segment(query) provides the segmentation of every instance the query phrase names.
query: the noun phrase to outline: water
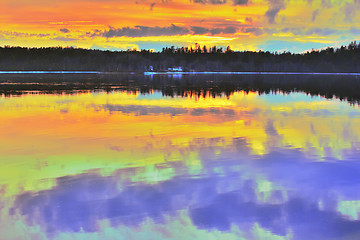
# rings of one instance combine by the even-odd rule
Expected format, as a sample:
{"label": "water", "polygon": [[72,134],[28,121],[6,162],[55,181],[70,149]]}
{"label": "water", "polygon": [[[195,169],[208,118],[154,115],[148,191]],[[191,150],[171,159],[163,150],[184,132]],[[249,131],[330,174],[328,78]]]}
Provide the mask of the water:
{"label": "water", "polygon": [[0,71],[0,74],[100,74],[100,72],[94,71]]}
{"label": "water", "polygon": [[[286,79],[232,79],[228,81],[208,77],[203,81],[198,77],[162,79],[126,76],[122,79],[79,80],[78,76],[68,79],[51,77],[52,81],[33,78],[20,80],[9,76],[0,84],[3,94],[0,100],[0,192],[0,227],[1,239],[243,239],[360,239],[360,112],[357,95],[345,95],[341,88],[332,88],[340,79],[328,80],[322,89],[316,89],[318,79]],[[354,79],[341,82],[351,81],[353,89],[359,80]],[[270,81],[281,87],[275,89]],[[307,88],[309,80],[313,85]]]}
{"label": "water", "polygon": [[[360,73],[331,73],[321,72],[317,73],[315,72],[203,72],[182,72],[170,71],[168,72],[144,72],[144,75],[180,75],[180,76],[184,74],[189,75],[196,75],[203,74],[207,75],[211,74],[230,75],[282,75],[327,75],[348,76],[360,76]],[[16,72],[20,74],[24,72]],[[39,72],[34,72],[37,73]],[[45,73],[47,72],[42,72]]]}

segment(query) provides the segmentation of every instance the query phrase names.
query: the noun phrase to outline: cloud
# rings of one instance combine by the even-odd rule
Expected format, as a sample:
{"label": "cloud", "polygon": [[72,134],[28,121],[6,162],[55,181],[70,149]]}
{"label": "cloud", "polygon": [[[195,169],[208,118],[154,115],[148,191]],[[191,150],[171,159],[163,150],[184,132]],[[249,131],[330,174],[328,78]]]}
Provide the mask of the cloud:
{"label": "cloud", "polygon": [[210,3],[213,4],[225,4],[226,2],[226,0],[210,0]]}
{"label": "cloud", "polygon": [[314,22],[315,21],[317,16],[318,16],[319,12],[319,9],[317,9],[313,11],[312,18],[312,22]]}
{"label": "cloud", "polygon": [[[194,3],[207,4],[219,5],[226,4],[227,2],[227,0],[192,0]],[[247,5],[249,2],[249,0],[234,0],[232,1],[234,6],[241,5]]]}
{"label": "cloud", "polygon": [[194,35],[201,35],[208,34],[215,35],[223,33],[221,34],[231,34],[236,33],[237,29],[237,28],[233,26],[229,26],[224,28],[207,28],[196,26],[192,26],[190,29]]}
{"label": "cloud", "polygon": [[304,28],[299,28],[295,27],[291,28],[287,27],[282,29],[279,31],[286,33],[290,32],[291,33],[295,35],[301,35],[305,34],[302,32],[304,32]]}
{"label": "cloud", "polygon": [[281,11],[279,10],[285,9],[285,4],[284,0],[267,0],[269,6],[267,11],[266,11],[265,15],[268,20],[269,23],[274,24],[275,22],[275,18],[278,14]]}
{"label": "cloud", "polygon": [[2,36],[15,37],[39,37],[41,38],[50,36],[50,34],[38,34],[30,33],[32,34],[28,33],[20,32],[4,31],[0,31],[0,34],[2,34]]}
{"label": "cloud", "polygon": [[251,27],[247,28],[242,28],[241,32],[242,31],[244,33],[251,33],[256,36],[262,35],[264,33],[262,29],[260,28],[254,27]]}
{"label": "cloud", "polygon": [[207,2],[207,0],[193,0],[194,3],[206,4]]}
{"label": "cloud", "polygon": [[237,6],[238,5],[247,5],[249,2],[249,0],[233,0],[233,5]]}
{"label": "cloud", "polygon": [[323,8],[331,8],[333,5],[332,0],[321,0],[321,4]]}
{"label": "cloud", "polygon": [[78,40],[74,38],[60,37],[56,37],[51,39],[54,39],[52,40],[63,41],[73,41]]}
{"label": "cloud", "polygon": [[203,27],[193,26],[191,28],[191,32],[192,30],[194,34],[198,35],[202,35],[209,32],[209,29]]}
{"label": "cloud", "polygon": [[70,30],[66,28],[63,28],[59,30],[64,33],[69,33],[70,31]]}
{"label": "cloud", "polygon": [[355,35],[360,34],[360,29],[358,28],[351,27],[349,31],[351,33]]}
{"label": "cloud", "polygon": [[351,3],[345,3],[344,7],[343,7],[345,15],[345,19],[344,20],[348,22],[352,22],[354,17],[358,16],[357,15],[357,13],[360,9],[360,0],[353,0],[353,2]]}
{"label": "cloud", "polygon": [[183,27],[177,26],[173,24],[168,27],[160,27],[156,26],[154,27],[142,26],[128,27],[118,28],[118,29],[110,27],[110,29],[104,32],[97,30],[93,33],[87,35],[92,36],[97,36],[101,35],[108,38],[115,37],[120,37],[124,36],[131,37],[160,36],[165,36],[184,35],[188,34],[195,35],[201,35],[208,34],[212,35],[225,34],[232,34],[236,33],[238,28],[235,26],[229,26],[221,28],[207,28],[199,26]]}
{"label": "cloud", "polygon": [[207,4],[207,3],[216,5],[219,4],[226,4],[227,0],[193,0],[194,3]]}
{"label": "cloud", "polygon": [[103,36],[108,37],[106,38],[115,37],[119,37],[123,36],[132,37],[156,36],[165,36],[184,35],[189,33],[189,30],[185,27],[180,27],[173,24],[170,25],[172,26],[166,27],[162,27],[154,26],[156,27],[138,26],[133,27],[135,28],[126,27],[115,29],[116,28],[111,28],[103,33]]}
{"label": "cloud", "polygon": [[86,32],[85,36],[90,37],[103,36],[104,34],[104,32],[98,29],[94,29],[93,31]]}
{"label": "cloud", "polygon": [[233,26],[227,26],[229,27],[224,28],[223,33],[226,34],[231,34],[236,32],[237,30],[237,28]]}
{"label": "cloud", "polygon": [[340,33],[341,32],[335,29],[327,28],[311,28],[307,29],[303,28],[284,28],[279,31],[287,33],[288,32],[289,32],[295,35],[315,35],[326,36],[331,35],[335,33]]}
{"label": "cloud", "polygon": [[328,28],[312,28],[310,29],[306,32],[304,33],[307,35],[315,35],[313,34],[318,35],[327,36],[333,34],[337,32],[337,30]]}

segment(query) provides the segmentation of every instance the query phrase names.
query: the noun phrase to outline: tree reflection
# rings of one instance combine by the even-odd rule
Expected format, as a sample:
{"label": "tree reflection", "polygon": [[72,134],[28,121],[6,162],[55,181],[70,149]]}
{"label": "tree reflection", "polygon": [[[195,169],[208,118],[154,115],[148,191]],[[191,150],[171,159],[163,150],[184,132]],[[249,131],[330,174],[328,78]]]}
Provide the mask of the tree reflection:
{"label": "tree reflection", "polygon": [[45,74],[28,76],[24,75],[19,76],[15,75],[2,75],[0,81],[0,94],[7,96],[33,93],[38,94],[45,94],[49,93],[56,94],[69,94],[81,91],[104,91],[108,92],[117,91],[127,91],[131,93],[149,94],[155,91],[160,91],[164,96],[177,97],[192,97],[197,98],[201,97],[205,98],[210,97],[225,96],[229,97],[235,92],[239,91],[250,92],[256,92],[260,95],[273,93],[282,94],[288,94],[294,92],[302,92],[314,96],[321,96],[329,99],[336,98],[342,101],[347,101],[351,104],[359,104],[360,98],[360,92],[356,90],[360,88],[360,78],[356,76],[322,75],[313,76],[309,75],[216,75],[209,74],[201,75],[188,75],[184,74],[180,77],[171,75],[156,75],[146,76],[138,74],[128,75],[130,74],[68,75],[49,75]]}

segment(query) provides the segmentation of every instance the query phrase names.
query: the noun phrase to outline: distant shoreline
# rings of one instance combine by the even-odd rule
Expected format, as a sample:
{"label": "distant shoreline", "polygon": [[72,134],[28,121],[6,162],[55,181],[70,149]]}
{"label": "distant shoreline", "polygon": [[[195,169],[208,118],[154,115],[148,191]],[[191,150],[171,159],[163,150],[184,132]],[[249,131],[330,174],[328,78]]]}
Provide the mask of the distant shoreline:
{"label": "distant shoreline", "polygon": [[360,76],[360,73],[339,72],[335,73],[325,72],[235,72],[207,71],[185,72],[112,72],[90,71],[0,71],[0,74],[142,74],[150,76],[153,75],[183,75],[212,74],[236,75],[331,75],[354,76]]}
{"label": "distant shoreline", "polygon": [[79,74],[83,73],[94,74],[100,73],[117,74],[124,74],[128,73],[141,74],[145,72],[171,72],[185,74],[279,74],[309,74],[316,73],[327,74],[360,73],[360,44],[353,42],[346,46],[338,48],[329,48],[298,54],[288,52],[278,53],[265,52],[261,51],[256,52],[246,51],[239,52],[230,50],[222,51],[207,51],[199,49],[195,51],[184,48],[164,48],[162,52],[140,51],[121,51],[117,52],[72,48],[63,48],[59,47],[41,48],[0,47],[0,71],[7,73],[48,73]]}

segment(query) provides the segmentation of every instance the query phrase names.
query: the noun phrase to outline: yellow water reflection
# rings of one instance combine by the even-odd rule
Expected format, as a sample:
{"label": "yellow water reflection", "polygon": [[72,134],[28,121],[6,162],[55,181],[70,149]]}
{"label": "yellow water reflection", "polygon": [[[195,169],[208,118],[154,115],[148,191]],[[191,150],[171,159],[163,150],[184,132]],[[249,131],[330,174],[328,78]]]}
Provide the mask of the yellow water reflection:
{"label": "yellow water reflection", "polygon": [[[62,176],[79,173],[93,169],[102,169],[105,174],[119,168],[146,166],[165,163],[169,161],[184,161],[189,168],[201,168],[197,151],[204,146],[218,148],[218,154],[224,147],[232,145],[234,138],[244,138],[254,156],[268,153],[270,148],[286,146],[290,148],[299,148],[307,154],[319,155],[319,160],[329,155],[341,159],[343,152],[359,141],[360,135],[360,118],[351,118],[342,112],[355,111],[345,103],[320,99],[311,102],[301,101],[271,103],[253,93],[237,92],[229,98],[173,98],[165,97],[161,98],[151,97],[143,98],[137,94],[122,92],[114,92],[109,94],[101,92],[70,95],[27,95],[2,99],[0,107],[1,115],[0,124],[1,135],[0,142],[2,155],[1,160],[0,180],[4,183],[14,185],[21,184],[27,190],[37,190],[51,186],[51,179]],[[167,173],[169,179],[172,173]]]}

